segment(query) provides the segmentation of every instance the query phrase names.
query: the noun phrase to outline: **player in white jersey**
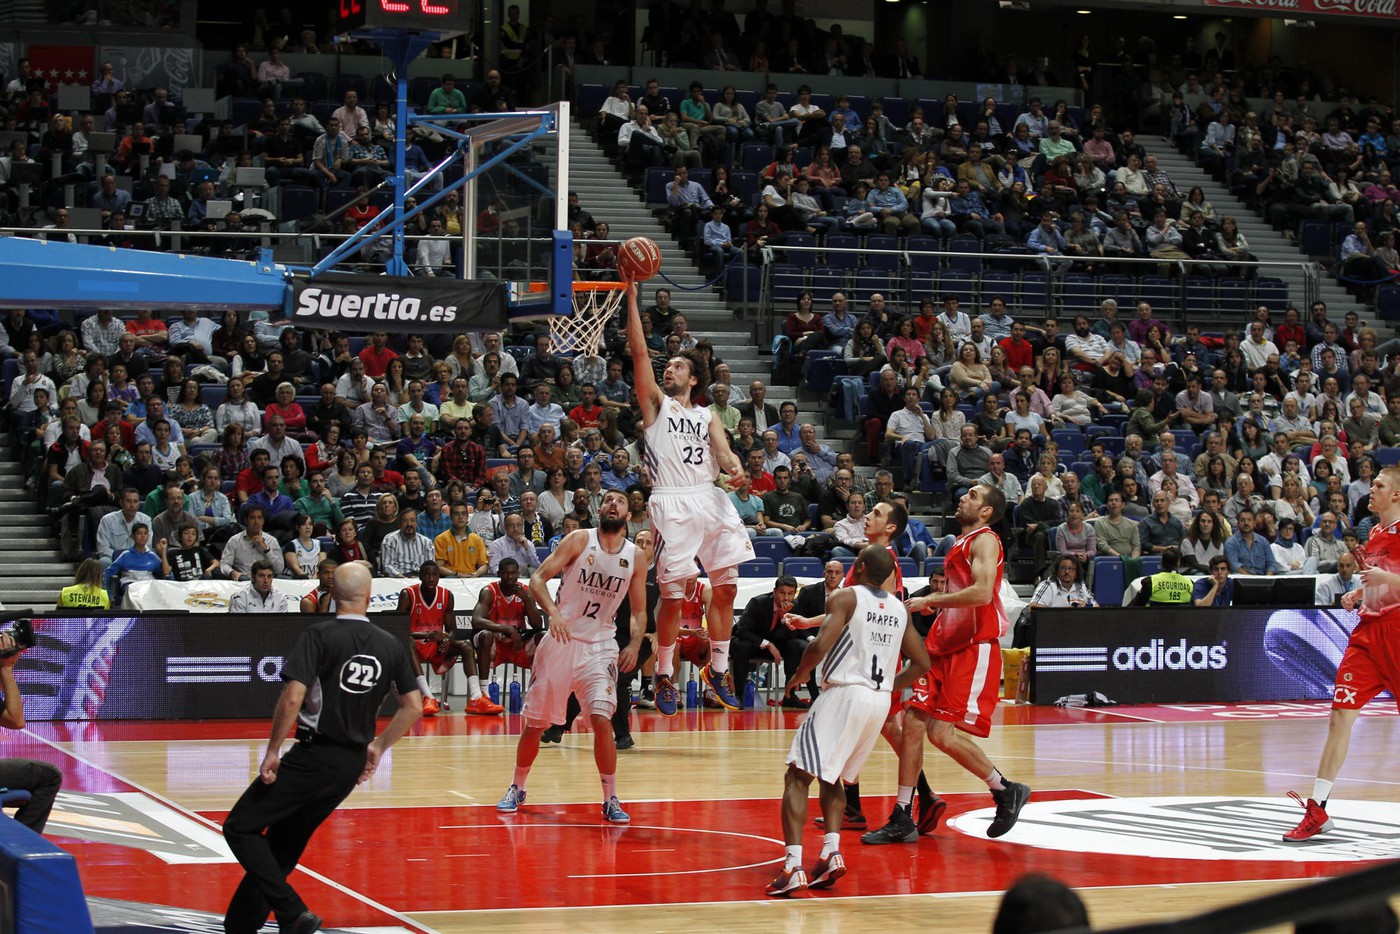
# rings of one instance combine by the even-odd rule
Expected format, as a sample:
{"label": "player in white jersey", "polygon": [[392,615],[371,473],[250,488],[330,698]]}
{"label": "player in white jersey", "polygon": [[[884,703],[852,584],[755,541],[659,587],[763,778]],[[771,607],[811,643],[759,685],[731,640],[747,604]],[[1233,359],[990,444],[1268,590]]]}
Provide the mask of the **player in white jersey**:
{"label": "player in white jersey", "polygon": [[[889,713],[892,693],[897,694],[929,670],[930,661],[920,633],[908,623],[908,614],[898,596],[879,589],[895,568],[895,559],[884,546],[875,545],[864,547],[853,566],[857,585],[837,590],[827,599],[826,614],[817,636],[808,646],[786,689],[788,694],[804,683],[819,666],[822,691],[799,727],[788,755],[782,814],[786,848],[785,868],[765,889],[767,895],[785,897],[806,888],[828,888],[846,872],[838,831],[846,801],[842,781],[854,781],[877,741]],[[814,777],[819,780],[821,805],[826,827],[821,855],[809,875],[802,867],[802,833],[808,808],[810,782]],[[897,672],[902,653],[910,662]]]}
{"label": "player in white jersey", "polygon": [[677,714],[678,694],[673,677],[682,602],[698,578],[697,559],[708,576],[713,594],[706,621],[712,655],[700,676],[723,706],[734,711],[740,707],[730,672],[729,652],[739,564],[754,557],[753,546],[732,502],[715,483],[721,469],[736,479],[745,475],[742,464],[731,448],[725,431],[707,407],[694,404],[709,382],[708,366],[701,355],[689,350],[670,359],[659,386],[654,376],[643,333],[634,284],[627,285],[628,318],[627,337],[632,356],[637,395],[642,412],[645,438],[644,462],[653,487],[648,503],[656,547],[656,580],[660,593],[656,627],[656,708],[668,717]]}
{"label": "player in white jersey", "polygon": [[[539,608],[549,617],[549,633],[535,652],[532,683],[524,706],[524,726],[518,743],[514,779],[496,810],[514,814],[525,800],[527,776],[539,751],[541,735],[551,724],[564,722],[569,698],[573,693],[590,716],[594,741],[594,754],[603,786],[603,817],[611,823],[627,823],[631,819],[621,808],[616,793],[617,750],[610,720],[616,710],[618,669],[634,669],[646,625],[646,572],[650,557],[626,539],[628,497],[623,491],[609,490],[603,495],[598,528],[571,532],[531,578],[529,590]],[[619,651],[614,616],[625,597],[631,597],[630,643]],[[555,577],[561,577],[557,601],[548,593],[547,583]]]}

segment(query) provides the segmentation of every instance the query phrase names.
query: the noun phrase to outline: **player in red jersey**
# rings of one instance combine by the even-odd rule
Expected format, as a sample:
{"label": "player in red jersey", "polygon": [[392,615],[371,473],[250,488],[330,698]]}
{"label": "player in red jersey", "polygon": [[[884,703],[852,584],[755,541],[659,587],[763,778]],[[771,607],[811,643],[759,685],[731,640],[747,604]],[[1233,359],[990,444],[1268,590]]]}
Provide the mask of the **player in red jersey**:
{"label": "player in red jersey", "polygon": [[702,667],[709,663],[710,653],[709,637],[706,628],[706,620],[711,607],[713,592],[706,580],[698,578],[694,582],[693,590],[682,599],[680,610],[680,629],[677,644],[678,655],[683,660]]}
{"label": "player in red jersey", "polygon": [[897,802],[887,825],[862,837],[866,843],[916,842],[919,832],[910,812],[917,777],[922,767],[924,733],[935,746],[988,784],[997,808],[987,834],[992,837],[1004,836],[1014,825],[1032,790],[1026,785],[1006,780],[976,743],[959,734],[958,730],[982,737],[989,735],[991,715],[997,704],[1000,657],[998,641],[1007,624],[1000,597],[1003,574],[1003,553],[1000,539],[990,527],[1000,520],[1007,504],[1000,490],[978,483],[960,498],[955,516],[963,530],[945,557],[943,591],[907,601],[911,614],[932,608],[940,611],[925,643],[933,666],[914,686],[911,700],[905,704]]}
{"label": "player in red jersey", "polygon": [[[482,693],[475,665],[474,654],[468,642],[452,639],[447,624],[453,619],[454,595],[439,583],[440,570],[435,561],[425,561],[420,568],[420,582],[405,588],[400,593],[397,612],[409,616],[410,638],[417,660],[421,663],[428,663],[439,676],[445,676],[455,660],[460,660],[469,683],[470,696],[465,712],[475,715],[500,715],[504,708],[493,703]],[[418,675],[418,687],[424,698],[423,711],[425,716],[435,716],[440,710],[440,704],[433,696],[425,676]]]}
{"label": "player in red jersey", "polygon": [[1371,481],[1370,508],[1379,519],[1357,556],[1363,588],[1343,595],[1341,602],[1343,609],[1360,609],[1360,620],[1352,633],[1337,672],[1327,734],[1311,797],[1305,801],[1295,792],[1289,795],[1304,805],[1305,815],[1297,826],[1283,836],[1284,842],[1300,843],[1334,828],[1325,808],[1331,789],[1347,754],[1351,731],[1362,707],[1385,689],[1400,699],[1400,466],[1381,469]]}
{"label": "player in red jersey", "polygon": [[[478,670],[488,674],[496,664],[511,664],[527,669],[532,667],[539,635],[543,630],[540,614],[530,593],[519,582],[519,565],[514,558],[504,558],[498,566],[499,579],[481,590],[473,615]],[[532,632],[528,638],[525,634],[527,621]]]}

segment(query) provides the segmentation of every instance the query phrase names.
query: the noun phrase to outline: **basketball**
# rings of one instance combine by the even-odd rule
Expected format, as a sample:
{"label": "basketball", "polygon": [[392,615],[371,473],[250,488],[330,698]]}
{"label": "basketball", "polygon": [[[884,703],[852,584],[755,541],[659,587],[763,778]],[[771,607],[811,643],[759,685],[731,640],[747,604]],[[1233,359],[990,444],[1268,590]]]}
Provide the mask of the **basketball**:
{"label": "basketball", "polygon": [[636,237],[626,240],[619,248],[617,262],[617,272],[624,282],[641,282],[653,278],[659,271],[663,259],[658,246],[653,240],[643,237]]}

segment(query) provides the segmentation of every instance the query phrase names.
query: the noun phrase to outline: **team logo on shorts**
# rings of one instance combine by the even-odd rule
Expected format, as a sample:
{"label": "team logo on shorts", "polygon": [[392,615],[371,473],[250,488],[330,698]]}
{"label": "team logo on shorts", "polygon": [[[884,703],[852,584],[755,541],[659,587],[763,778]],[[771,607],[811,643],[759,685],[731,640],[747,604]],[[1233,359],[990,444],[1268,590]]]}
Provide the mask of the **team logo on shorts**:
{"label": "team logo on shorts", "polygon": [[1350,671],[1343,674],[1343,680],[1349,682],[1353,679],[1353,675]]}

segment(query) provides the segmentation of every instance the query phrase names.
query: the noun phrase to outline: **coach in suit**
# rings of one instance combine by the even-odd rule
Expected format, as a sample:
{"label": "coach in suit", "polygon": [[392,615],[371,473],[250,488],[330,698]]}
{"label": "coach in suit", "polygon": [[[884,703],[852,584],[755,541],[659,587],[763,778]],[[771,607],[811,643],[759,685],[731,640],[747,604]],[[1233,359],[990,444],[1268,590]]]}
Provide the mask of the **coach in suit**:
{"label": "coach in suit", "polygon": [[[776,578],[773,593],[752,598],[748,603],[734,629],[731,653],[733,675],[736,684],[742,684],[750,675],[755,662],[779,661],[783,663],[786,679],[791,679],[798,667],[809,637],[805,632],[793,630],[783,622],[784,616],[791,612],[798,589],[796,580],[788,574]],[[784,706],[800,708],[810,707],[810,702],[790,695],[784,701]]]}
{"label": "coach in suit", "polygon": [[754,421],[756,435],[761,435],[764,430],[776,427],[779,423],[779,415],[777,409],[771,404],[766,403],[766,385],[760,380],[754,380],[750,387],[750,400],[739,406],[740,418],[748,418]]}

